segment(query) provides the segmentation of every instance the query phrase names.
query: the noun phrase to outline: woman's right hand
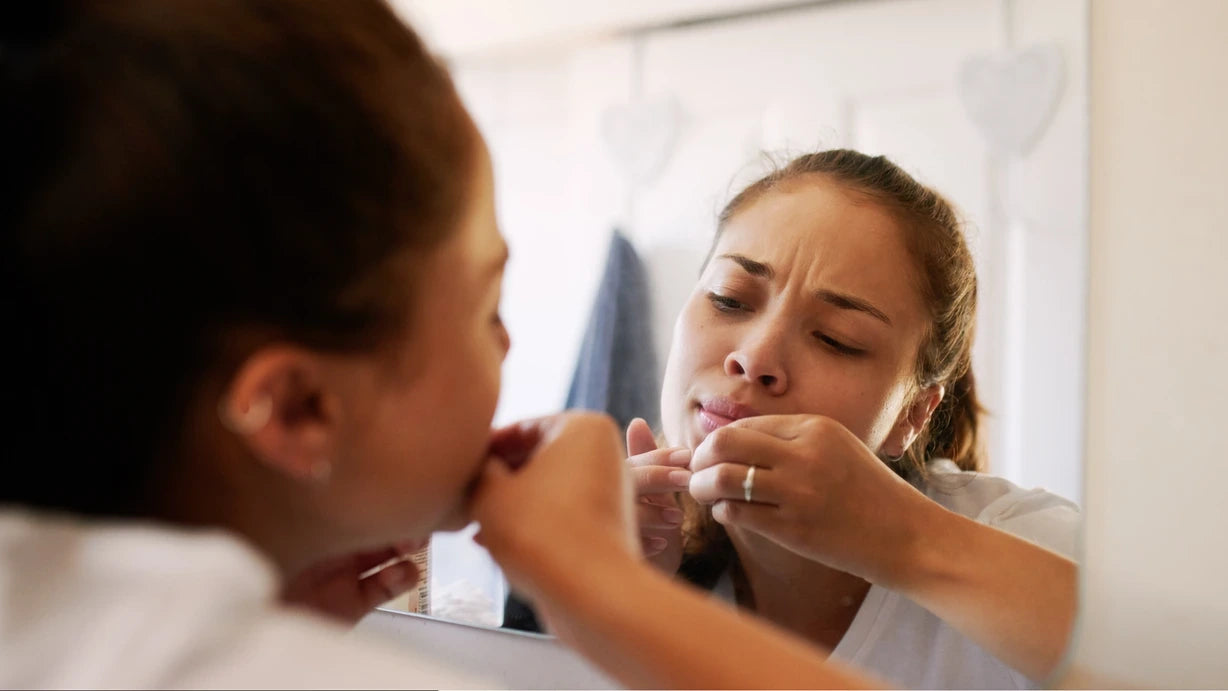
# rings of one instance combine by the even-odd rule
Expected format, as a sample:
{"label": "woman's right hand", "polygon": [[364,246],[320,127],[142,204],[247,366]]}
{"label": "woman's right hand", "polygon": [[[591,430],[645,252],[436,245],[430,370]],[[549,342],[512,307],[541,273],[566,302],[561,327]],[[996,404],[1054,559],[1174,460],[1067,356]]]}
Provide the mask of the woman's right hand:
{"label": "woman's right hand", "polygon": [[669,575],[675,574],[680,566],[682,554],[682,530],[683,514],[676,497],[677,492],[688,490],[691,476],[689,468],[692,452],[684,447],[658,448],[651,430],[644,419],[636,418],[628,425],[626,437],[632,483],[636,498],[636,516],[643,553],[650,563]]}
{"label": "woman's right hand", "polygon": [[489,459],[471,498],[470,511],[481,527],[475,539],[489,550],[515,588],[541,605],[548,605],[554,589],[570,585],[590,561],[626,560],[629,564],[640,561],[634,520],[631,488],[617,427],[611,418],[597,413],[571,412],[521,422],[493,432]]}

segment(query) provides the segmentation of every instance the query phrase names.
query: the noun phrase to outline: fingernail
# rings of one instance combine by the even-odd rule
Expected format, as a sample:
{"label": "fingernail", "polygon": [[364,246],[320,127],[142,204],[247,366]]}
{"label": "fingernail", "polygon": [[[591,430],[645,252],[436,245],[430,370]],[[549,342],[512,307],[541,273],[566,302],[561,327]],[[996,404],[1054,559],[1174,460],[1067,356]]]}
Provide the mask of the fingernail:
{"label": "fingernail", "polygon": [[687,466],[690,464],[692,453],[690,449],[684,449],[686,448],[676,450],[670,453],[668,458],[670,465]]}
{"label": "fingernail", "polygon": [[689,487],[692,472],[684,470],[674,470],[669,473],[668,476],[670,483],[679,488],[685,488]]}
{"label": "fingernail", "polygon": [[654,550],[659,550],[664,549],[667,545],[667,541],[661,537],[648,537],[646,543],[648,548]]}
{"label": "fingernail", "polygon": [[662,516],[664,521],[671,524],[677,525],[682,523],[684,514],[680,509],[674,508],[666,508],[662,510]]}

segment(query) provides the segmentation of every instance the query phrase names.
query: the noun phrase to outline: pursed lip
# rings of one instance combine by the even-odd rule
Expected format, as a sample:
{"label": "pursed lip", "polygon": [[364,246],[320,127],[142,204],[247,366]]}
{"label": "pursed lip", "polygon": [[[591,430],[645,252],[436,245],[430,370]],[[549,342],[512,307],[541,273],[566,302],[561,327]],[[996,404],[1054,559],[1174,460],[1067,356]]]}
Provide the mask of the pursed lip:
{"label": "pursed lip", "polygon": [[724,397],[717,396],[701,399],[698,404],[697,416],[702,427],[709,433],[719,428],[727,425],[739,419],[755,416],[759,414],[755,409]]}

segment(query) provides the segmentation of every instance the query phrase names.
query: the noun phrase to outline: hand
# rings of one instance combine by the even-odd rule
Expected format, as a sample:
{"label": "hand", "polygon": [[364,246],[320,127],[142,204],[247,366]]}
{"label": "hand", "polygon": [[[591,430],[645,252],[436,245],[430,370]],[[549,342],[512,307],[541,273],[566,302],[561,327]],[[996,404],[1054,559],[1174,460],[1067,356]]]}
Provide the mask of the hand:
{"label": "hand", "polygon": [[[402,542],[388,548],[324,560],[308,568],[286,584],[281,598],[288,604],[303,606],[352,626],[374,608],[404,593],[416,585],[420,575],[416,566],[408,558],[427,544],[425,540]],[[383,566],[372,574],[367,572]]]}
{"label": "hand", "polygon": [[[887,585],[907,567],[926,517],[939,507],[893,472],[843,425],[819,415],[746,417],[711,433],[695,450],[690,491],[698,502],[713,505],[713,516],[719,523],[755,532],[799,554],[878,584]],[[752,464],[756,467],[751,503],[745,501],[743,483]]]}
{"label": "hand", "polygon": [[682,553],[682,529],[683,514],[675,494],[688,489],[691,476],[689,469],[691,451],[683,447],[658,449],[650,428],[642,418],[636,418],[629,425],[627,431],[628,464],[631,468],[631,480],[637,498],[636,515],[643,553],[648,560],[667,574],[674,575],[680,566]]}
{"label": "hand", "polygon": [[471,498],[471,513],[481,526],[476,538],[500,564],[514,587],[542,605],[542,595],[573,578],[576,568],[583,569],[589,555],[623,555],[636,562],[641,557],[634,522],[630,484],[618,431],[612,420],[601,414],[573,412],[523,422],[494,432],[489,460]]}

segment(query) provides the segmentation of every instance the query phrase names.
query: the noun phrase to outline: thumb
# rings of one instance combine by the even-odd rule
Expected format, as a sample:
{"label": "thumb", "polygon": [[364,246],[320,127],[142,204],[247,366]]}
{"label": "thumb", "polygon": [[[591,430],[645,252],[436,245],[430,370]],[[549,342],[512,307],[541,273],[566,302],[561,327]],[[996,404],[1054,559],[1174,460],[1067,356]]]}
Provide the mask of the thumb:
{"label": "thumb", "polygon": [[639,455],[657,449],[656,441],[648,424],[643,418],[634,418],[629,425],[626,432],[627,450],[629,456]]}
{"label": "thumb", "polygon": [[[473,485],[469,499],[469,507],[471,512],[478,512],[485,506],[487,498],[492,492],[498,494],[502,486],[511,479],[514,473],[502,458],[491,455],[487,460],[481,471],[478,480]],[[480,516],[473,516],[480,521]]]}

